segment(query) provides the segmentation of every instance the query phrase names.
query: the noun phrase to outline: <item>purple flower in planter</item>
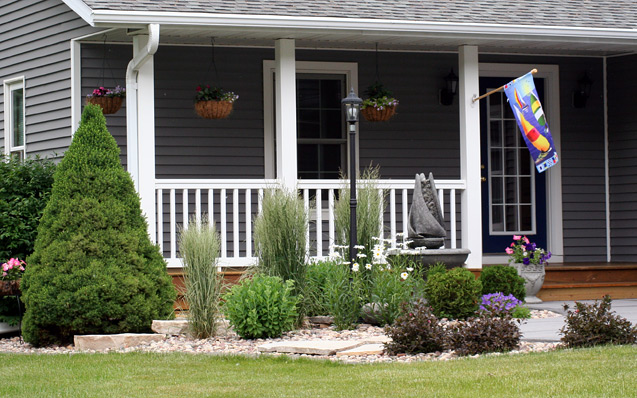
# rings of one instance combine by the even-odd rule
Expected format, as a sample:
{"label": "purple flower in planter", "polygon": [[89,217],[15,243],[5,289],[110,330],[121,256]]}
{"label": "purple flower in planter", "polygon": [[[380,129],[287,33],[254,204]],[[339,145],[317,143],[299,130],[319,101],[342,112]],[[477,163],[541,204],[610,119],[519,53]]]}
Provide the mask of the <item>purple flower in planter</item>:
{"label": "purple flower in planter", "polygon": [[530,258],[526,257],[523,260],[523,264],[525,265],[529,265],[530,263]]}

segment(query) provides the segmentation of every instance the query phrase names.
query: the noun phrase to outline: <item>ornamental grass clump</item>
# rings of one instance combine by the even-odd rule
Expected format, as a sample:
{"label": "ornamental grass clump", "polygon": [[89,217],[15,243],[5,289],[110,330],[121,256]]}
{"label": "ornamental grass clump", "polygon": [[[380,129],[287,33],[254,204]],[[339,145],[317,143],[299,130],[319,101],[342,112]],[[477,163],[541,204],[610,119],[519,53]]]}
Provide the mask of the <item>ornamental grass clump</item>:
{"label": "ornamental grass clump", "polygon": [[630,321],[618,315],[611,311],[611,297],[607,295],[600,301],[596,301],[592,304],[587,304],[579,302],[575,302],[575,310],[570,310],[569,305],[564,305],[564,308],[567,312],[566,323],[560,332],[563,336],[561,340],[566,346],[571,348],[578,347],[588,347],[606,344],[637,344],[637,326],[633,326]]}
{"label": "ornamental grass clump", "polygon": [[477,280],[471,272],[464,268],[454,268],[447,272],[436,272],[429,275],[425,288],[425,297],[427,301],[432,308],[435,315],[441,318],[462,319],[473,315],[478,308],[478,301],[482,289],[481,282]]}
{"label": "ornamental grass clump", "polygon": [[232,287],[223,297],[224,303],[223,310],[230,324],[238,335],[245,339],[269,338],[280,337],[282,333],[293,329],[298,316],[297,308],[300,298],[293,294],[294,286],[293,280],[284,281],[279,277],[256,274],[251,278],[245,279],[239,284]]}
{"label": "ornamental grass clump", "polygon": [[147,224],[140,207],[140,201],[130,176],[120,164],[119,149],[113,137],[106,128],[106,121],[99,107],[89,104],[84,109],[80,125],[68,150],[56,170],[51,196],[41,219],[33,254],[27,258],[27,266],[21,285],[26,310],[22,329],[24,340],[36,346],[71,343],[75,334],[102,334],[150,331],[152,320],[172,317],[175,291],[159,248],[151,243],[147,230]]}
{"label": "ornamental grass clump", "polygon": [[179,236],[179,250],[182,257],[184,282],[185,289],[184,296],[189,306],[188,317],[188,322],[191,333],[194,337],[204,339],[216,334],[218,321],[220,320],[220,302],[223,285],[223,275],[217,271],[217,264],[220,253],[220,242],[219,235],[215,229],[214,222],[210,224],[205,216],[202,221],[191,220],[187,229],[181,229]]}
{"label": "ornamental grass clump", "polygon": [[[380,175],[379,167],[369,167],[363,171],[362,175],[357,182],[357,208],[356,212],[357,220],[357,233],[358,253],[365,256],[361,258],[371,259],[374,253],[373,249],[376,243],[375,239],[378,235],[382,227],[380,216],[384,211],[385,201],[385,191],[379,191],[378,182]],[[348,247],[350,230],[350,191],[349,186],[343,177],[341,183],[342,187],[339,191],[339,196],[334,206],[336,240],[337,244]],[[351,260],[348,250],[345,250],[343,258],[347,261]]]}
{"label": "ornamental grass clump", "polygon": [[524,301],[525,295],[525,279],[519,276],[516,269],[512,267],[501,265],[495,265],[483,268],[479,278],[482,284],[482,294],[502,293],[505,295],[512,295],[520,301]]}
{"label": "ornamental grass clump", "polygon": [[325,260],[309,263],[306,272],[306,285],[303,294],[304,309],[306,316],[322,316],[329,315],[329,304],[327,298],[326,292],[330,275],[338,264],[333,261]]}

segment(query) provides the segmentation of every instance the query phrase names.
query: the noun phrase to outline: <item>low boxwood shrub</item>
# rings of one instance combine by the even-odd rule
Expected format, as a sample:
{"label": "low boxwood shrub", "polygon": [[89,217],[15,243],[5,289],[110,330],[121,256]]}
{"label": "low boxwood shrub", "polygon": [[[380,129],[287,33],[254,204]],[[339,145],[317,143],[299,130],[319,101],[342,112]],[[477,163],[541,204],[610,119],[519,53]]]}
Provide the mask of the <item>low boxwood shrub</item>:
{"label": "low boxwood shrub", "polygon": [[637,343],[637,327],[633,326],[628,320],[618,315],[611,311],[611,298],[607,295],[603,299],[592,304],[587,304],[579,302],[575,302],[575,309],[571,311],[568,305],[564,305],[564,309],[567,311],[566,324],[561,330],[562,337],[561,340],[567,347],[587,347],[605,344],[633,344]]}
{"label": "low boxwood shrub", "polygon": [[21,160],[10,157],[5,157],[0,160],[0,263],[13,257],[24,259],[32,253],[37,234],[37,228],[42,214],[50,196],[55,168],[55,164],[49,159],[29,158]]}
{"label": "low boxwood shrub", "polygon": [[280,277],[269,276],[261,274],[257,274],[250,279],[245,279],[239,284],[232,287],[223,297],[224,303],[223,310],[232,327],[239,336],[246,339],[269,338],[282,336],[282,332],[291,331],[298,316],[297,312],[298,296],[293,295],[294,284],[292,280],[283,281]]}
{"label": "low boxwood shrub", "polygon": [[437,317],[432,313],[431,308],[425,301],[421,299],[413,304],[403,303],[402,308],[402,315],[398,316],[393,325],[386,327],[385,332],[393,340],[385,345],[386,351],[392,355],[400,353],[406,353],[411,354],[441,351],[443,347],[445,331],[439,323]]}
{"label": "low boxwood shrub", "polygon": [[520,340],[520,330],[518,324],[508,316],[499,318],[486,316],[479,316],[481,317],[470,318],[465,321],[460,321],[448,331],[445,344],[448,349],[454,350],[458,356],[472,355],[493,352],[503,352],[510,351],[518,347]]}
{"label": "low boxwood shrub", "polygon": [[481,282],[477,280],[471,272],[464,268],[455,268],[447,272],[437,272],[429,275],[425,288],[425,297],[427,301],[432,308],[435,315],[442,318],[463,319],[474,314],[478,307],[478,302],[482,289]]}
{"label": "low boxwood shrub", "polygon": [[495,265],[483,268],[479,278],[482,284],[482,295],[501,292],[505,295],[512,295],[520,301],[524,301],[525,295],[525,280],[517,274],[517,270],[513,267],[501,265]]}

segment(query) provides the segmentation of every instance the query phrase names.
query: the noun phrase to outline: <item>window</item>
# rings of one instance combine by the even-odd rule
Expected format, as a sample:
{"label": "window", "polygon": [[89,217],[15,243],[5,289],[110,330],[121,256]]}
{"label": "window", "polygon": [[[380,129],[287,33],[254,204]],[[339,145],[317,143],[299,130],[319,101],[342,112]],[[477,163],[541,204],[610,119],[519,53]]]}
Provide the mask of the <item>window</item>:
{"label": "window", "polygon": [[24,158],[25,150],[25,129],[24,78],[5,81],[4,88],[5,114],[5,123],[4,127],[5,131],[5,154],[22,158]]}

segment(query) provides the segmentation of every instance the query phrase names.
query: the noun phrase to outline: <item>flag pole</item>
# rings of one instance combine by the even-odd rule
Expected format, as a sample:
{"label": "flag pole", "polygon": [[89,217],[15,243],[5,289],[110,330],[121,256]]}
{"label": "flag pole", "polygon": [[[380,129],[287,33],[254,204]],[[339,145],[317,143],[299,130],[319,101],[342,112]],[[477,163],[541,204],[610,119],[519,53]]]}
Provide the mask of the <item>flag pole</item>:
{"label": "flag pole", "polygon": [[[500,86],[500,87],[490,91],[478,97],[472,99],[473,102],[475,102],[486,97],[502,90],[503,90],[505,85]],[[536,74],[538,71],[537,69],[533,69],[529,72],[532,74]]]}

